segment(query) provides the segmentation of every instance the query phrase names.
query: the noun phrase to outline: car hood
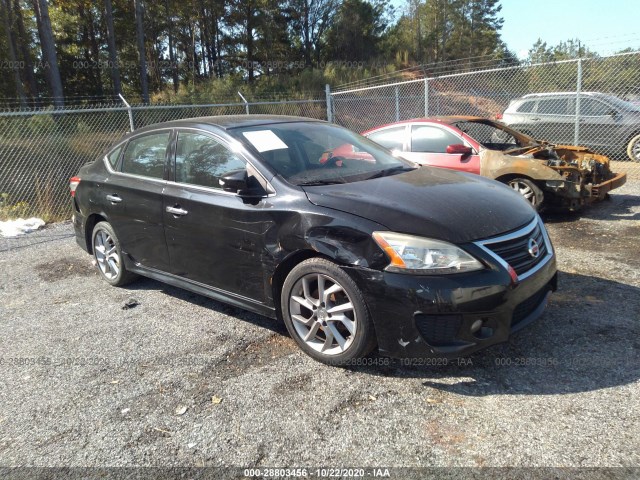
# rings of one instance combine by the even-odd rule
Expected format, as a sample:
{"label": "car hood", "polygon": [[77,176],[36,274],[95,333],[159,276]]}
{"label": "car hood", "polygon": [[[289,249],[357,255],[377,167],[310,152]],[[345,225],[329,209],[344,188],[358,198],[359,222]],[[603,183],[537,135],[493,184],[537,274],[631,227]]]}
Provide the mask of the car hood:
{"label": "car hood", "polygon": [[367,218],[393,231],[439,239],[455,243],[464,243],[505,233],[532,221],[536,213],[523,198],[511,189],[495,181],[485,179],[479,176],[430,167],[421,167],[413,171],[386,177],[351,183],[321,186],[303,186],[309,200],[314,204]]}

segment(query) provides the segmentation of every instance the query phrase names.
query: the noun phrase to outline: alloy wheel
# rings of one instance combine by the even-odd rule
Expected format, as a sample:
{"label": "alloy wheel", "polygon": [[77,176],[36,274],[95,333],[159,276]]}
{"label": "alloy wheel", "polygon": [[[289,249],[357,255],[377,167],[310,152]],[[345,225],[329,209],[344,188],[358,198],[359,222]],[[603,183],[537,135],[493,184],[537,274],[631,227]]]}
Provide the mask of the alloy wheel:
{"label": "alloy wheel", "polygon": [[537,200],[535,193],[531,187],[525,183],[520,181],[517,180],[509,182],[509,186],[514,190],[520,194],[530,203],[535,207]]}
{"label": "alloy wheel", "polygon": [[107,279],[112,280],[116,278],[120,271],[120,259],[115,241],[109,232],[102,230],[98,230],[95,235],[93,248],[99,269]]}
{"label": "alloy wheel", "polygon": [[308,346],[316,351],[326,355],[337,355],[346,351],[352,345],[358,324],[357,316],[352,301],[343,287],[336,280],[325,274],[311,273],[300,278],[294,285],[289,298],[289,307],[292,321],[295,331]]}

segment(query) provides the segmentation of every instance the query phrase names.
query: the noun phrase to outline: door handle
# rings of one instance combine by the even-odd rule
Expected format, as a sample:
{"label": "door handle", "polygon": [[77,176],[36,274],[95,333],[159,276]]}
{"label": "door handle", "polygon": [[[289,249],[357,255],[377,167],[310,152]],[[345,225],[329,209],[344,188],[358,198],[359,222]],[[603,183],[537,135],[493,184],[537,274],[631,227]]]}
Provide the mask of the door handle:
{"label": "door handle", "polygon": [[538,121],[541,119],[539,118],[531,118],[532,121]]}
{"label": "door handle", "polygon": [[166,207],[166,211],[176,216],[183,216],[188,214],[188,211],[185,210],[179,207]]}
{"label": "door handle", "polygon": [[118,203],[122,202],[122,198],[121,198],[116,194],[112,194],[114,195],[106,195],[106,199],[112,203]]}

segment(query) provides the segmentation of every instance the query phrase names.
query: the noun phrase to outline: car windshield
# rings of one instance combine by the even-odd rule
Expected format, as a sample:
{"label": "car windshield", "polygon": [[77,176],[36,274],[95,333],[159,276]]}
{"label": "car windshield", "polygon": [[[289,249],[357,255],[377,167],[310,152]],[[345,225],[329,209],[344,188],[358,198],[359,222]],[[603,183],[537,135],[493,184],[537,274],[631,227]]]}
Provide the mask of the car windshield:
{"label": "car windshield", "polygon": [[416,168],[413,163],[397,158],[384,148],[365,138],[344,128],[329,124],[317,122],[290,122],[238,128],[228,131],[257,155],[266,164],[292,184],[299,185],[316,185],[336,183],[348,183],[397,173]]}
{"label": "car windshield", "polygon": [[634,105],[634,104],[611,95],[602,95],[608,102],[612,104],[617,108],[623,110],[640,112],[640,105]]}
{"label": "car windshield", "polygon": [[505,151],[524,148],[526,147],[535,146],[535,142],[527,142],[511,134],[509,129],[504,128],[497,124],[479,121],[461,121],[454,124],[456,127],[471,137],[487,149]]}

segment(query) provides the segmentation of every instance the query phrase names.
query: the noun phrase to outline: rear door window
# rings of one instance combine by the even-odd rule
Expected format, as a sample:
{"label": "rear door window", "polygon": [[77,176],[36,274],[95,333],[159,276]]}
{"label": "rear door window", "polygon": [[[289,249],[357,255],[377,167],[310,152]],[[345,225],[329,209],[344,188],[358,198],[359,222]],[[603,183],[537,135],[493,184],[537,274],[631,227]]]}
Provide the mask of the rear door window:
{"label": "rear door window", "polygon": [[121,172],[125,173],[160,179],[164,178],[164,171],[166,160],[166,151],[169,143],[170,131],[150,134],[134,138],[129,141],[123,156]]}
{"label": "rear door window", "polygon": [[554,99],[539,100],[537,112],[538,114],[555,115],[568,115],[568,98],[552,98]]}
{"label": "rear door window", "polygon": [[413,125],[411,129],[411,151],[423,153],[446,153],[447,146],[454,144],[459,144],[463,143],[462,139],[450,132],[440,127],[423,125]]}

